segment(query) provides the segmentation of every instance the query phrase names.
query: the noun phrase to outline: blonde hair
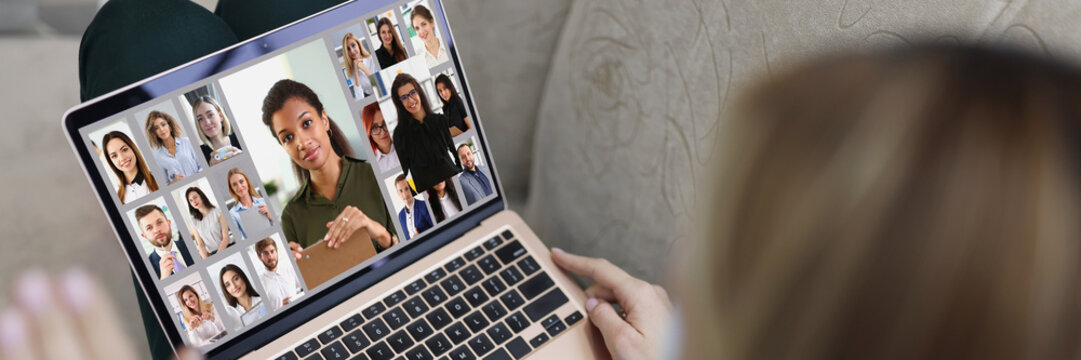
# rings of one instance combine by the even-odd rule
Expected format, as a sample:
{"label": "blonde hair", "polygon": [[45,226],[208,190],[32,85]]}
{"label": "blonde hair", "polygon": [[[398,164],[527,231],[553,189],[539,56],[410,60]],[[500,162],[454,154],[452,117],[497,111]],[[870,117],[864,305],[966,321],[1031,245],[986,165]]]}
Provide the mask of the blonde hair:
{"label": "blonde hair", "polygon": [[148,113],[145,123],[145,129],[148,141],[153,148],[160,148],[164,145],[162,141],[152,130],[154,120],[159,119],[164,119],[170,128],[170,135],[174,138],[178,138],[183,135],[182,130],[178,125],[174,117],[162,111],[155,110]]}
{"label": "blonde hair", "polygon": [[208,301],[202,301],[198,292],[190,285],[184,285],[176,294],[178,304],[180,305],[183,317],[186,327],[191,328],[191,320],[200,315],[195,314],[193,310],[184,303],[183,294],[186,292],[190,292],[194,294],[199,305],[200,314],[211,313],[213,312],[212,302]]}
{"label": "blonde hair", "polygon": [[195,119],[197,131],[203,143],[210,147],[211,145],[210,139],[203,133],[202,127],[198,125],[198,106],[204,103],[207,103],[213,106],[216,110],[222,123],[222,136],[227,137],[232,134],[230,122],[223,109],[215,99],[208,95],[204,95],[197,98],[191,105],[193,117]]}
{"label": "blonde hair", "polygon": [[254,185],[244,171],[238,168],[231,168],[227,173],[227,187],[230,194],[235,201],[240,201],[240,196],[233,189],[231,185],[231,178],[235,175],[239,174],[243,177],[248,185],[248,193],[253,199],[262,197],[254,190]]}
{"label": "blonde hair", "polygon": [[691,274],[680,286],[686,312],[686,359],[956,359],[1077,358],[1081,353],[1081,278],[1078,175],[1081,71],[1014,51],[966,47],[918,46],[913,49],[831,59],[797,68],[751,90],[724,126],[719,165],[705,219],[682,273]]}
{"label": "blonde hair", "polygon": [[[355,82],[361,81],[352,77],[358,72],[354,62],[357,59],[353,59],[348,50],[348,44],[350,40],[356,41],[358,47],[359,47],[362,58],[368,58],[372,55],[364,48],[363,44],[353,33],[349,32],[342,38],[342,48],[344,63],[347,71],[347,75]],[[374,70],[373,68],[368,70]]]}

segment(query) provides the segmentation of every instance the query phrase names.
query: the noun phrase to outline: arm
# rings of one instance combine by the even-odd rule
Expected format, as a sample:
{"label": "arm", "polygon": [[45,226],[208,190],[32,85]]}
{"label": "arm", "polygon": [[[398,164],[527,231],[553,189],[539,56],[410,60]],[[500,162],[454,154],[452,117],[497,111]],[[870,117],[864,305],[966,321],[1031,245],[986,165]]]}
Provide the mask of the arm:
{"label": "arm", "polygon": [[298,241],[296,231],[293,225],[292,214],[288,205],[287,205],[283,211],[281,217],[282,229],[291,252],[296,260],[302,259],[303,247]]}
{"label": "arm", "polygon": [[224,215],[219,215],[219,224],[222,236],[221,242],[218,249],[218,252],[224,251],[229,245],[229,230]]}
{"label": "arm", "polygon": [[205,243],[201,236],[195,228],[189,226],[189,232],[192,234],[193,240],[201,257],[204,259],[210,256],[209,252],[206,248]]}

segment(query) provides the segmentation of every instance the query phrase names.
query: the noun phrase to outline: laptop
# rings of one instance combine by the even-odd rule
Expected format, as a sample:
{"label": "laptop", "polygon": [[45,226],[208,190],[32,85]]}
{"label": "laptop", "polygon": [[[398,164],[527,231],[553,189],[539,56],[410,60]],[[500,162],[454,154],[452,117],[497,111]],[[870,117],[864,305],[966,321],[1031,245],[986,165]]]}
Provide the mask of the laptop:
{"label": "laptop", "polygon": [[[607,358],[599,333],[585,319],[585,294],[575,282],[550,261],[548,249],[515,212],[509,210],[441,0],[378,0],[346,3],[69,109],[62,120],[66,135],[108,217],[145,297],[172,346],[192,345],[212,359],[492,359]],[[210,254],[193,241],[196,232],[210,234],[224,223],[229,233],[246,235],[227,248]],[[210,309],[226,329],[186,329],[183,316]],[[226,200],[264,204],[271,214],[268,221],[230,211]],[[327,246],[328,230],[347,240],[343,247]],[[207,291],[202,296],[179,298],[189,286]],[[194,151],[180,152],[172,144],[188,144]],[[184,174],[182,179],[170,182],[166,174]],[[261,221],[271,226],[247,225]]]}

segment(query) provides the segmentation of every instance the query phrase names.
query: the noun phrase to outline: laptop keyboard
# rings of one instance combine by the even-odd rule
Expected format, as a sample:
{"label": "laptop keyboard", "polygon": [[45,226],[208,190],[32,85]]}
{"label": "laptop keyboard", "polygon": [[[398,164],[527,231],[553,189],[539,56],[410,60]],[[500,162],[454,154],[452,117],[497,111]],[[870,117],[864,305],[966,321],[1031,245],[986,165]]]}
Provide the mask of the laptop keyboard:
{"label": "laptop keyboard", "polygon": [[[391,292],[381,300],[371,304],[277,358],[283,360],[499,360],[522,359],[584,317],[578,310],[568,314],[556,314],[556,310],[568,302],[568,298],[519,242],[510,230],[506,230],[428,273]],[[534,323],[541,324],[542,331],[526,331]]]}

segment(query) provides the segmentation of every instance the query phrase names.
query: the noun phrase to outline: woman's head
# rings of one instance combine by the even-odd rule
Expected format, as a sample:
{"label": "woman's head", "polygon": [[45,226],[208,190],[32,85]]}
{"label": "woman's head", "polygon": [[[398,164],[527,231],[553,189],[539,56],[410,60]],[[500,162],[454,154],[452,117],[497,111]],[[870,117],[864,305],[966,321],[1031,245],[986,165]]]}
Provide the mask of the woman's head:
{"label": "woman's head", "polygon": [[227,304],[232,307],[236,307],[239,299],[260,296],[251,285],[251,284],[244,272],[236,264],[228,264],[221,269],[220,274],[220,283],[221,289]]}
{"label": "woman's head", "polygon": [[458,99],[457,91],[450,77],[445,74],[441,74],[436,77],[435,83],[437,92],[443,104],[445,105],[449,103],[454,99]]}
{"label": "woman's head", "polygon": [[108,163],[111,169],[118,179],[122,182],[121,187],[118,191],[118,196],[123,204],[126,192],[122,187],[131,183],[137,175],[141,174],[147,186],[150,191],[156,191],[158,187],[143,158],[130,137],[124,133],[119,131],[112,131],[103,136],[102,142]]}
{"label": "woman's head", "polygon": [[251,197],[252,199],[260,197],[258,193],[255,190],[249,178],[244,171],[238,168],[232,168],[227,173],[227,180],[229,192],[233,199],[239,202],[243,198]]}
{"label": "woman's head", "polygon": [[203,217],[202,208],[210,209],[214,209],[215,207],[209,200],[205,193],[200,188],[192,186],[185,191],[185,198],[188,205],[189,212],[194,219],[198,220],[202,220]]}
{"label": "woman's head", "polygon": [[178,125],[174,117],[162,111],[154,110],[147,115],[145,126],[146,135],[149,143],[154,148],[159,148],[163,146],[163,142],[170,138],[178,138],[182,136],[182,130]]}
{"label": "woman's head", "polygon": [[184,311],[185,315],[190,316],[194,314],[201,314],[202,302],[198,293],[191,285],[185,285],[176,293],[178,302]]}
{"label": "woman's head", "polygon": [[842,57],[816,62],[782,74],[748,92],[722,130],[719,166],[700,239],[689,253],[691,266],[679,273],[692,274],[680,288],[687,315],[687,358],[777,359],[892,358],[1070,358],[1080,353],[1081,279],[1078,171],[1081,71],[1017,52],[965,47],[917,47],[908,50]]}
{"label": "woman's head", "polygon": [[204,95],[197,98],[192,104],[192,111],[194,115],[201,140],[210,147],[210,140],[225,137],[231,135],[231,125],[222,108],[215,99],[207,95]]}
{"label": "woman's head", "polygon": [[262,120],[292,160],[294,172],[300,182],[305,182],[309,177],[309,171],[321,168],[331,159],[342,156],[353,156],[353,151],[340,128],[326,113],[322,104],[315,92],[304,84],[288,79],[283,79],[274,84],[264,99],[262,110]]}
{"label": "woman's head", "polygon": [[377,31],[383,47],[385,49],[394,57],[395,61],[401,61],[406,59],[407,55],[400,41],[394,26],[388,17],[383,17],[378,20],[377,25]]}
{"label": "woman's head", "polygon": [[428,8],[422,5],[417,5],[412,11],[411,20],[413,27],[417,32],[417,34],[423,41],[428,41],[435,39],[434,28],[434,18]]}
{"label": "woman's head", "polygon": [[417,120],[422,120],[425,115],[433,113],[432,112],[423,89],[414,77],[406,73],[400,73],[395,79],[392,84],[391,91],[391,97],[400,119],[411,117]]}
{"label": "woman's head", "polygon": [[362,111],[362,119],[373,153],[380,152],[382,148],[389,149],[392,144],[391,134],[387,126],[381,110],[378,103],[373,103],[364,107]]}
{"label": "woman's head", "polygon": [[[370,57],[370,53],[364,47],[359,39],[351,32],[345,35],[342,40],[342,49],[344,64],[347,70],[347,74],[351,79],[357,72],[355,61]],[[352,79],[356,82],[359,79]]]}
{"label": "woman's head", "polygon": [[437,183],[425,192],[428,194],[429,203],[432,208],[434,217],[436,222],[440,222],[446,219],[446,213],[440,200],[439,192],[442,192],[444,197],[453,203],[458,209],[463,209],[458,198],[457,191],[452,179],[447,179],[447,180]]}

